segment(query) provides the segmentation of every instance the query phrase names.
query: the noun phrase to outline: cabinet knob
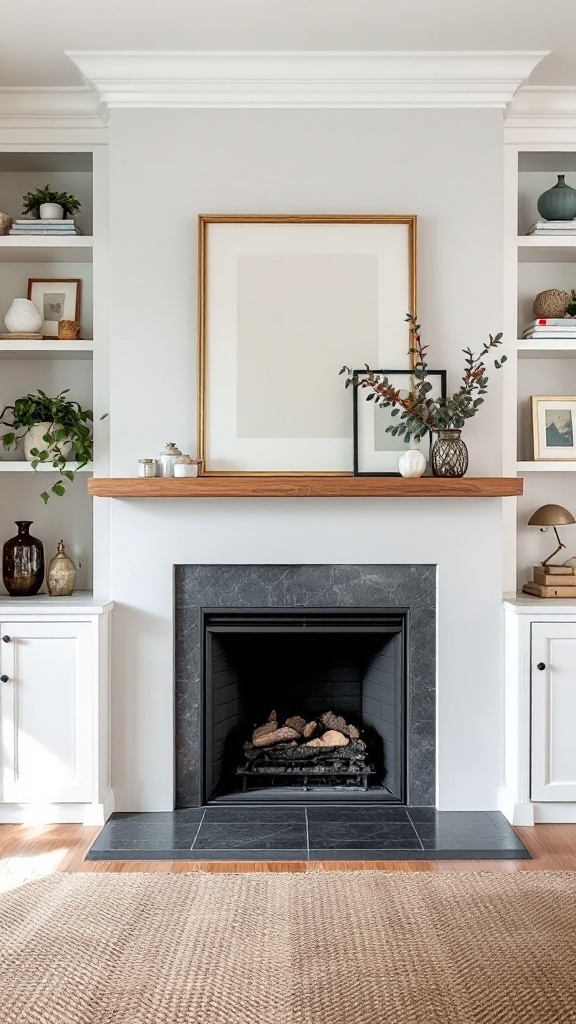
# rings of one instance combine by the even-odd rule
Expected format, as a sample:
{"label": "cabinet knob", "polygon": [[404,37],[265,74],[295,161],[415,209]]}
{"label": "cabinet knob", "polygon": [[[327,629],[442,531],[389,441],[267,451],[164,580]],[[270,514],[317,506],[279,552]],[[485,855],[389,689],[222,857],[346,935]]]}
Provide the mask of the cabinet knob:
{"label": "cabinet knob", "polygon": [[539,662],[536,667],[539,669],[537,670],[543,671],[546,667],[545,663],[541,662]]}
{"label": "cabinet knob", "polygon": [[3,642],[7,643],[11,642],[11,637],[7,635],[4,635],[2,638]]}
{"label": "cabinet knob", "polygon": [[9,677],[6,675],[4,674],[0,676],[0,681],[5,683],[9,681]]}

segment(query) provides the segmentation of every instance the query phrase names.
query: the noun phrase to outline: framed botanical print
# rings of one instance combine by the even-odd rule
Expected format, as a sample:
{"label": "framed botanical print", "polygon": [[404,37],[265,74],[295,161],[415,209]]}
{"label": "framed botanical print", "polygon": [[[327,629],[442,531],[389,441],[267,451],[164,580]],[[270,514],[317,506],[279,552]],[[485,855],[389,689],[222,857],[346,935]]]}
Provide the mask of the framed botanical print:
{"label": "framed botanical print", "polygon": [[388,365],[410,368],[410,336],[405,316],[416,309],[416,217],[411,215],[277,215],[206,215],[199,217],[199,377],[198,410],[199,456],[205,474],[350,474],[352,431],[349,399],[338,373],[343,365]]}
{"label": "framed botanical print", "polygon": [[[400,476],[398,468],[399,457],[410,447],[401,437],[392,435],[387,428],[398,424],[399,420],[391,415],[393,407],[385,407],[373,401],[367,401],[365,396],[373,391],[367,389],[365,394],[360,384],[352,386],[353,396],[353,454],[354,476]],[[415,382],[410,372],[403,370],[372,370],[371,372],[388,378],[397,390],[410,390]],[[446,370],[428,370],[426,379],[433,386],[428,397],[435,398],[446,397]],[[419,444],[424,455],[428,460],[430,445],[430,434],[427,434]],[[368,378],[369,370],[353,370],[353,377],[361,383],[363,377]]]}

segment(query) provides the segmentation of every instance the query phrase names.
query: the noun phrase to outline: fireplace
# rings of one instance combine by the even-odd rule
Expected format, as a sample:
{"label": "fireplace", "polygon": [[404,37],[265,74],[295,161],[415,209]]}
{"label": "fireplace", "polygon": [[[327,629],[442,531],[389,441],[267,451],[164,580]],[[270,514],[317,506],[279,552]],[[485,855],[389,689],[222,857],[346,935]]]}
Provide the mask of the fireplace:
{"label": "fireplace", "polygon": [[408,616],[407,609],[293,608],[285,609],[202,609],[202,695],[204,791],[205,803],[263,800],[269,803],[324,800],[330,802],[341,797],[361,796],[371,789],[370,797],[405,803],[405,743],[406,639]]}
{"label": "fireplace", "polygon": [[[428,805],[435,804],[435,669],[436,567],[432,565],[199,565],[175,567],[175,711],[176,807],[203,806],[213,803],[331,803],[336,801]],[[353,731],[337,740],[343,749],[354,741],[355,729],[366,748],[367,779],[347,778],[344,771],[321,780],[315,772],[291,773],[294,778],[255,778],[242,775],[254,728],[265,724],[274,711],[279,726],[293,718],[318,725],[311,738],[320,741],[327,730],[318,719],[329,712]],[[289,737],[289,744],[304,746],[304,736]],[[331,740],[329,747],[341,769],[347,758],[337,757]],[[276,754],[258,763],[275,764]]]}

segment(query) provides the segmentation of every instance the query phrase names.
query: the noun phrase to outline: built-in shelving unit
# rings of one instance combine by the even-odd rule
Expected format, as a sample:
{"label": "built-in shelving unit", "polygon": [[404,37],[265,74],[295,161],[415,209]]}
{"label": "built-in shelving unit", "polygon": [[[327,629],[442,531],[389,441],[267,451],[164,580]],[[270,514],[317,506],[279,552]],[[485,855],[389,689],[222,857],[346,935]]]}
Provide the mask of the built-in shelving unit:
{"label": "built-in shelving unit", "polygon": [[[54,469],[52,465],[38,465],[34,471],[30,462],[17,460],[0,462],[0,473],[31,473],[39,472],[46,473],[51,472],[56,474],[60,471]],[[77,463],[72,461],[67,463],[67,470],[90,473],[93,471],[92,465],[79,468]]]}
{"label": "built-in shelving unit", "polygon": [[56,238],[52,236],[1,236],[0,241],[0,262],[54,262],[92,262],[93,237],[89,236],[74,236],[62,238]]}
{"label": "built-in shelving unit", "polygon": [[0,339],[0,359],[40,359],[44,358],[57,359],[92,359],[94,351],[94,342],[89,340],[67,342],[55,340],[32,341],[18,340],[5,341]]}
{"label": "built-in shelving unit", "polygon": [[[550,132],[544,125],[541,144],[534,129],[525,136],[531,141],[523,141],[521,130],[513,128],[506,137],[505,218],[505,312],[503,328],[505,337],[518,339],[506,349],[508,359],[504,375],[504,404],[503,473],[516,474],[524,480],[524,494],[506,510],[504,556],[507,561],[504,590],[518,590],[531,575],[531,567],[544,557],[547,541],[538,530],[527,526],[530,515],[540,506],[551,502],[566,506],[576,515],[576,460],[539,461],[533,460],[531,395],[576,395],[576,340],[569,338],[525,340],[522,332],[533,318],[532,305],[537,292],[553,288],[570,292],[576,285],[576,236],[536,236],[527,234],[532,224],[541,219],[537,209],[537,198],[556,183],[558,174],[564,173],[568,184],[576,188],[576,131],[572,143],[550,143]],[[566,557],[576,554],[576,531],[567,527],[564,538],[567,544]],[[570,138],[570,132],[566,129],[562,138]]]}
{"label": "built-in shelving unit", "polygon": [[[71,193],[82,203],[75,220],[82,234],[63,237],[47,235],[0,236],[0,333],[6,330],[3,319],[14,297],[27,297],[29,279],[62,280],[79,279],[81,283],[80,337],[77,341],[0,339],[0,409],[12,404],[17,397],[41,389],[52,395],[69,388],[69,398],[94,411],[95,463],[81,469],[77,481],[65,481],[65,497],[52,494],[46,506],[40,495],[59,479],[52,466],[39,466],[36,473],[24,459],[22,449],[7,454],[0,448],[0,544],[15,533],[14,520],[32,519],[32,533],[43,541],[47,560],[51,557],[61,536],[78,569],[77,587],[89,593],[95,585],[101,594],[108,590],[106,549],[108,544],[107,513],[103,508],[95,512],[85,484],[96,468],[101,476],[108,470],[107,421],[101,423],[99,417],[108,411],[107,287],[107,185],[106,146],[86,142],[86,133],[79,132],[76,144],[73,131],[39,132],[40,142],[21,142],[21,134],[0,128],[0,209],[16,218],[21,216],[23,194],[48,183],[56,190]],[[98,579],[93,579],[93,565],[97,565]]]}

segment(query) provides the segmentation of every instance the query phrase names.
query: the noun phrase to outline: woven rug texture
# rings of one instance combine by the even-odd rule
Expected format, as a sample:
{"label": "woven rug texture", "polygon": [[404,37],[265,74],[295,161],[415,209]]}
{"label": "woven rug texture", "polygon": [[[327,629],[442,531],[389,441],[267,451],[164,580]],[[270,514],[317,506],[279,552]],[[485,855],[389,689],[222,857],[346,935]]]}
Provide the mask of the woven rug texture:
{"label": "woven rug texture", "polygon": [[0,896],[0,1019],[3,1024],[381,1024],[574,1024],[576,1020],[576,872],[486,873],[315,872],[300,874],[59,874],[28,883]]}

